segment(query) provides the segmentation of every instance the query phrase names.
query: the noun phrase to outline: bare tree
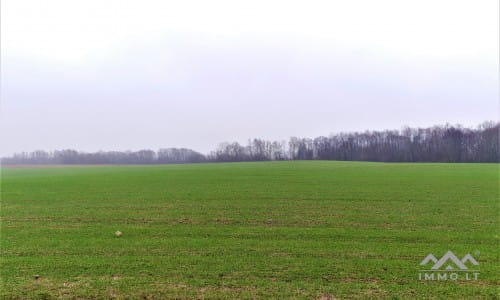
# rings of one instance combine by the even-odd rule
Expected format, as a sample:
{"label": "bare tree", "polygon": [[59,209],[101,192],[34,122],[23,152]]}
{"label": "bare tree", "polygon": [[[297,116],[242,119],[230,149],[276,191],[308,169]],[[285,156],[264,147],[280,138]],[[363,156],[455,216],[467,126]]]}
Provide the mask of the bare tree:
{"label": "bare tree", "polygon": [[321,136],[314,139],[291,137],[288,142],[268,141],[261,139],[250,139],[247,146],[243,146],[236,142],[230,143],[221,143],[216,150],[207,155],[185,148],[175,148],[161,149],[156,152],[151,150],[129,151],[122,152],[116,151],[87,153],[69,149],[50,152],[39,150],[29,153],[17,153],[10,157],[2,158],[2,164],[154,164],[177,163],[194,163],[207,161],[220,162],[253,161],[282,160],[346,160],[400,162],[500,162],[499,143],[500,123],[486,122],[474,129],[449,125],[426,128],[413,128],[405,127],[401,130],[371,131],[333,134],[327,137]]}

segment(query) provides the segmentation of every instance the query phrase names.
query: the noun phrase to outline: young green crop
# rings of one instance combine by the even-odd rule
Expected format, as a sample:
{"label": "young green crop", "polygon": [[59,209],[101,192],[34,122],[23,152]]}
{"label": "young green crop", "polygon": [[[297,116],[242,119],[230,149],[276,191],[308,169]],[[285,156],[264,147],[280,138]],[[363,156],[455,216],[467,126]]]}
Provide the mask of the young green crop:
{"label": "young green crop", "polygon": [[[498,298],[499,272],[498,245],[499,231],[499,164],[441,164],[292,161],[279,162],[141,166],[2,168],[1,212],[1,294],[3,298],[214,298],[282,299],[387,298]],[[449,250],[461,257],[470,252],[479,262],[480,275],[478,280],[438,281],[422,281],[418,279],[421,260],[431,252],[438,258]]]}

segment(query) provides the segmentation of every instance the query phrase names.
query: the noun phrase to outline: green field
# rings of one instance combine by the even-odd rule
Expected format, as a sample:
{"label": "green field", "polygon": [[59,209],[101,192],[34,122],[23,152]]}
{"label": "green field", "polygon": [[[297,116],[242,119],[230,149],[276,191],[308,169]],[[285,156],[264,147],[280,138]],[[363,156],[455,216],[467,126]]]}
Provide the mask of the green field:
{"label": "green field", "polygon": [[[1,294],[3,298],[29,299],[36,298],[127,298],[168,299],[172,298],[321,299],[352,298],[498,298],[500,281],[499,238],[499,164],[441,164],[295,161],[288,162],[234,163],[150,166],[104,166],[28,168],[2,168],[1,200]],[[421,260],[431,252],[439,259],[449,249],[460,258],[469,253],[479,262],[480,280],[418,281]],[[113,235],[117,229],[124,233],[119,239]]]}

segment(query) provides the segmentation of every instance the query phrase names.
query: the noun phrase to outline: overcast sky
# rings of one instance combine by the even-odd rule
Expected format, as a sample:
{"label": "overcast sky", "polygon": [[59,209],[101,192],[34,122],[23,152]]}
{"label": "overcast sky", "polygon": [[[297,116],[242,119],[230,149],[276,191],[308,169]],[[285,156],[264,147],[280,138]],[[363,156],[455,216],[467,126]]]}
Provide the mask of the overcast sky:
{"label": "overcast sky", "polygon": [[314,137],[335,132],[371,129],[400,129],[403,125],[424,126],[448,123],[474,126],[486,120],[497,121],[499,114],[498,91],[499,0],[363,1],[255,1],[212,1],[36,0],[3,0],[1,10],[1,61],[2,89],[1,116],[2,142],[0,155],[8,155],[18,151],[49,150],[72,148],[86,151],[156,149],[163,147],[187,147],[206,153],[222,141],[245,141],[253,137],[282,140],[291,136]]}

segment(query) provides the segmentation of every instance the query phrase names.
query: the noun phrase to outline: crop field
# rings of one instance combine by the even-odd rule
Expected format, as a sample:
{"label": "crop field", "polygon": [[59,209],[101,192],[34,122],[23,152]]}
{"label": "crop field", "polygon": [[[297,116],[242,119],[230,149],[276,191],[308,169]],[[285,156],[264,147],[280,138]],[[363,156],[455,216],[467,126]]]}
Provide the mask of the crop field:
{"label": "crop field", "polygon": [[[3,168],[1,186],[1,297],[5,299],[96,299],[263,299],[426,298],[477,298],[498,299],[500,279],[499,240],[499,164],[442,164],[311,161],[270,162],[143,166],[95,166]],[[439,260],[449,249],[460,259],[470,253],[480,265],[466,265],[479,273],[478,279],[419,280],[419,272],[430,269],[432,265],[420,266],[420,262],[431,253]],[[123,233],[121,237],[114,236],[117,229]]]}

